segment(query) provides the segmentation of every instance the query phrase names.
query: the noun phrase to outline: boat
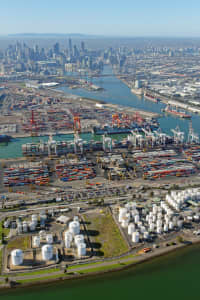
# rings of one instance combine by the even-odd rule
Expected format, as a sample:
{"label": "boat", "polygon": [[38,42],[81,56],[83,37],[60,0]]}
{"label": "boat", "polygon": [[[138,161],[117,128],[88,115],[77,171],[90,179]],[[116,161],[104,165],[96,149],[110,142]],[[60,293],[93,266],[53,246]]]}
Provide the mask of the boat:
{"label": "boat", "polygon": [[7,142],[9,142],[10,141],[12,137],[7,135],[0,135],[0,143]]}
{"label": "boat", "polygon": [[156,103],[159,101],[160,101],[160,99],[151,94],[147,92],[144,93],[144,98],[153,102]]}
{"label": "boat", "polygon": [[173,107],[169,105],[168,104],[164,110],[165,113],[168,113],[172,114],[181,118],[186,118],[190,119],[191,117],[192,116],[188,114],[184,111],[179,111],[175,106],[173,109]]}

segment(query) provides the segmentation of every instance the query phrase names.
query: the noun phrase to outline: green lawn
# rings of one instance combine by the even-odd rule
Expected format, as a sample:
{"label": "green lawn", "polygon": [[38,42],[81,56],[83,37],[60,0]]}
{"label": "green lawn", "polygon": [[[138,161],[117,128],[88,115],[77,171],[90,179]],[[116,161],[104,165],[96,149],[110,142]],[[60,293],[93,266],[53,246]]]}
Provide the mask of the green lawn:
{"label": "green lawn", "polygon": [[23,236],[21,237],[17,237],[13,240],[9,242],[8,241],[7,248],[8,249],[18,249],[18,248],[22,250],[26,250],[30,248],[31,244],[31,237],[29,236]]}
{"label": "green lawn", "polygon": [[1,244],[1,240],[2,232],[4,234],[4,238],[6,238],[8,235],[10,231],[10,229],[8,228],[3,228],[3,225],[4,221],[1,221],[0,224],[0,246]]}
{"label": "green lawn", "polygon": [[35,271],[26,273],[20,273],[13,276],[17,276],[15,277],[19,276],[27,276],[44,274],[48,274],[60,271],[60,268],[51,268],[53,269],[48,269]]}
{"label": "green lawn", "polygon": [[100,213],[96,213],[88,214],[84,216],[85,220],[88,224],[87,223],[87,228],[90,234],[90,238],[94,243],[94,248],[98,255],[106,257],[106,258],[118,256],[128,251],[129,250],[128,246],[126,242],[122,236],[118,227],[109,211],[105,209]]}
{"label": "green lawn", "polygon": [[2,265],[2,248],[0,251],[0,273],[1,275]]}

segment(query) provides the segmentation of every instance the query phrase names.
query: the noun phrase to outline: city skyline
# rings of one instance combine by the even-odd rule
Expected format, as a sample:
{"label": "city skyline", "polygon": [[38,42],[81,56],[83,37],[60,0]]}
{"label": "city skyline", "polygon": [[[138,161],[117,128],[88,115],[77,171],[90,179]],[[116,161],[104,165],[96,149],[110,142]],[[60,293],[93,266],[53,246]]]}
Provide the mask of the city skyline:
{"label": "city skyline", "polygon": [[1,4],[0,19],[0,35],[14,34],[31,32],[38,33],[76,33],[92,35],[135,37],[140,36],[187,37],[200,37],[199,27],[200,23],[198,13],[200,7],[200,3],[194,0],[190,1],[170,0],[166,3],[161,3],[157,0],[151,1],[145,1],[134,3],[129,0],[122,4],[118,4],[112,0],[108,2],[104,0],[99,3],[94,3],[88,0],[83,2],[79,1],[75,3],[67,3],[62,0],[58,0],[57,2],[45,0],[41,2],[36,0],[27,2],[23,0],[15,2],[10,0]]}

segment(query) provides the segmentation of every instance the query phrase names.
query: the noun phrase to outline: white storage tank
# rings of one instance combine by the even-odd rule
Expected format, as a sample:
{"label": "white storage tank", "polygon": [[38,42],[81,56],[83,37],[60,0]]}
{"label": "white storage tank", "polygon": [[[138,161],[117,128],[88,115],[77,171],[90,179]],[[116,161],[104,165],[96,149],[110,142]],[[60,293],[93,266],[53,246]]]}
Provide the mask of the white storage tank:
{"label": "white storage tank", "polygon": [[156,229],[157,234],[161,234],[162,232],[162,227],[157,227],[157,231]]}
{"label": "white storage tank", "polygon": [[51,260],[53,256],[53,246],[48,244],[49,245],[44,245],[42,248],[42,259],[45,261]]}
{"label": "white storage tank", "polygon": [[140,219],[139,216],[140,215],[135,215],[134,218],[135,223],[138,223]]}
{"label": "white storage tank", "polygon": [[126,215],[127,213],[127,209],[125,208],[120,208],[119,213],[119,219],[118,219],[120,223],[121,223],[123,219]]}
{"label": "white storage tank", "polygon": [[150,223],[149,226],[149,228],[150,232],[154,232],[155,228],[155,227],[154,223]]}
{"label": "white storage tank", "polygon": [[149,233],[148,232],[145,232],[143,233],[143,237],[146,241],[149,237]]}
{"label": "white storage tank", "polygon": [[23,262],[23,253],[21,249],[16,249],[12,251],[11,254],[11,261],[14,266],[18,266],[22,264]]}
{"label": "white storage tank", "polygon": [[38,236],[34,236],[33,239],[33,246],[35,247],[39,247],[40,245],[40,237]]}
{"label": "white storage tank", "polygon": [[35,231],[36,227],[34,222],[30,222],[29,225],[29,230],[31,231]]}
{"label": "white storage tank", "polygon": [[164,224],[164,232],[168,232],[168,224]]}
{"label": "white storage tank", "polygon": [[5,228],[9,228],[10,224],[10,222],[11,221],[7,220],[4,222],[4,226]]}
{"label": "white storage tank", "polygon": [[21,223],[19,223],[17,227],[17,231],[19,235],[20,234],[23,232],[23,227]]}
{"label": "white storage tank", "polygon": [[40,238],[43,238],[41,239],[45,238],[46,232],[43,230],[42,229],[39,233]]}
{"label": "white storage tank", "polygon": [[195,215],[194,217],[194,221],[199,222],[200,218],[199,215]]}
{"label": "white storage tank", "polygon": [[86,244],[85,243],[81,243],[79,244],[78,245],[78,256],[81,257],[86,255]]}
{"label": "white storage tank", "polygon": [[182,228],[183,224],[183,220],[178,220],[177,223],[178,228]]}
{"label": "white storage tank", "polygon": [[38,219],[37,215],[35,214],[34,213],[31,217],[32,222],[37,223]]}
{"label": "white storage tank", "polygon": [[79,223],[79,217],[78,216],[74,216],[73,221],[78,221]]}
{"label": "white storage tank", "polygon": [[69,231],[74,235],[76,235],[80,233],[80,223],[76,221],[72,221],[74,222],[70,222],[69,225]]}
{"label": "white storage tank", "polygon": [[24,221],[22,227],[23,225],[23,232],[26,233],[28,232],[28,225],[26,221]]}
{"label": "white storage tank", "polygon": [[124,228],[127,228],[129,223],[130,222],[126,219],[123,219],[121,224],[122,224],[123,229]]}
{"label": "white storage tank", "polygon": [[65,238],[65,248],[70,248],[71,246],[71,241],[67,238]]}
{"label": "white storage tank", "polygon": [[51,234],[47,234],[46,236],[46,240],[48,244],[52,244],[53,242],[53,235]]}
{"label": "white storage tank", "polygon": [[135,225],[132,223],[128,225],[128,234],[131,235],[132,235],[132,234],[135,230]]}
{"label": "white storage tank", "polygon": [[66,237],[64,238],[70,240],[71,243],[73,239],[73,236],[71,232],[70,231],[66,231],[64,235]]}
{"label": "white storage tank", "polygon": [[132,242],[137,243],[139,242],[139,232],[133,232],[132,235]]}
{"label": "white storage tank", "polygon": [[169,223],[169,229],[172,230],[173,230],[174,226],[174,224],[171,220]]}
{"label": "white storage tank", "polygon": [[81,233],[81,235],[76,235],[74,239],[75,244],[78,248],[78,246],[80,243],[84,243],[84,237]]}

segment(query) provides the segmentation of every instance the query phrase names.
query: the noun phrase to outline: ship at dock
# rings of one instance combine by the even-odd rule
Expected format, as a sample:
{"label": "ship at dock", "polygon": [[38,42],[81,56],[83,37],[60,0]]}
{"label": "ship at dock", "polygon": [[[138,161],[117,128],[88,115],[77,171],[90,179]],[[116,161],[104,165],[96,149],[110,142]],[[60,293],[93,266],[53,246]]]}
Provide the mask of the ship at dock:
{"label": "ship at dock", "polygon": [[188,114],[184,111],[177,110],[179,109],[176,107],[174,107],[168,104],[164,110],[162,110],[166,113],[168,113],[181,118],[185,118],[190,119],[191,117],[192,116]]}
{"label": "ship at dock", "polygon": [[144,94],[144,98],[155,103],[159,102],[161,100],[159,98],[152,94],[148,92],[145,92]]}

